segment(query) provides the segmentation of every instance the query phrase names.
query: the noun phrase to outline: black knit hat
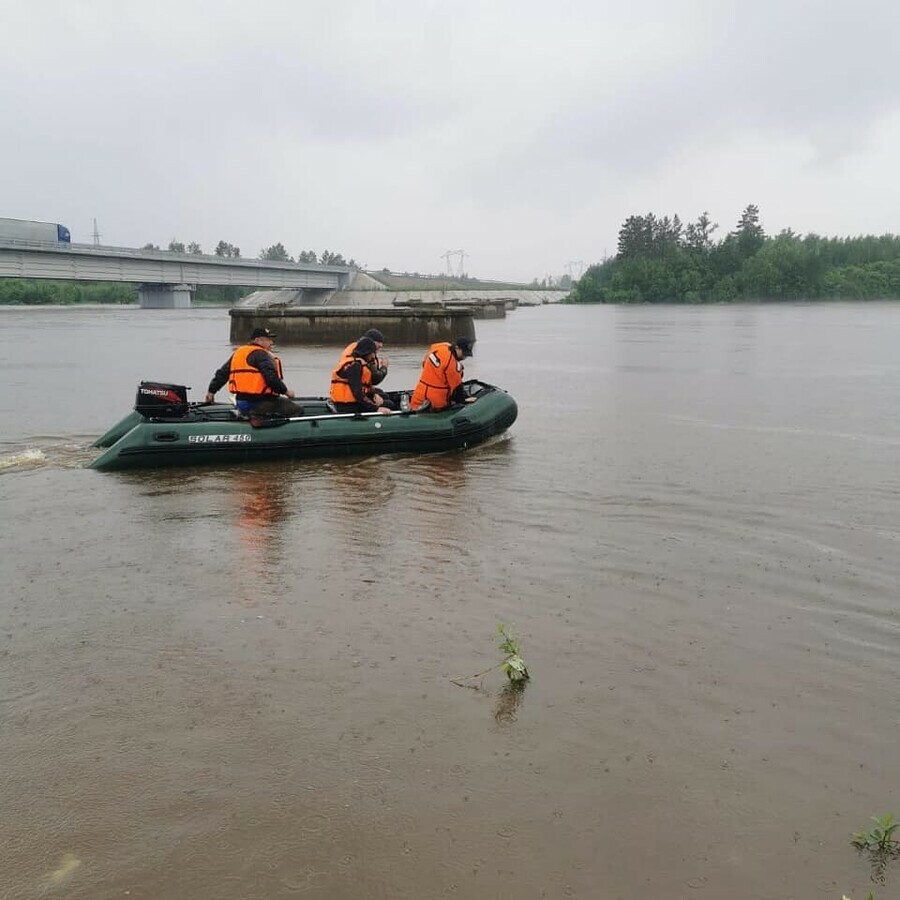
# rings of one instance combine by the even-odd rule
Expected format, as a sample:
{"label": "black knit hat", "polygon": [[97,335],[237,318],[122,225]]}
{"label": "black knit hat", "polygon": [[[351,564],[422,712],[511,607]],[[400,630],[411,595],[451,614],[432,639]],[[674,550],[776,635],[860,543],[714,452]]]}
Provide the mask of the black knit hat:
{"label": "black knit hat", "polygon": [[357,343],[353,351],[353,356],[363,358],[375,353],[377,349],[374,341],[369,337],[363,336]]}
{"label": "black knit hat", "polygon": [[461,336],[456,339],[456,345],[462,352],[464,358],[473,356],[473,347],[474,341],[467,337]]}
{"label": "black knit hat", "polygon": [[262,327],[258,327],[253,330],[250,337],[250,340],[254,340],[261,337],[274,338],[276,335],[272,332],[266,328]]}
{"label": "black knit hat", "polygon": [[379,330],[375,328],[371,328],[365,332],[363,336],[371,339],[376,342],[384,343],[385,341],[383,333]]}

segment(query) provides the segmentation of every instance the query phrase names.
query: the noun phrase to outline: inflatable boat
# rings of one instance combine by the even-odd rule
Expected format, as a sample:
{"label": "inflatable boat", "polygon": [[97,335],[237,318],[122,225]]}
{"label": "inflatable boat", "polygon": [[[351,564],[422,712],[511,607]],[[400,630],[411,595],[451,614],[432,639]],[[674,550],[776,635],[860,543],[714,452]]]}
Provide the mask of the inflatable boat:
{"label": "inflatable boat", "polygon": [[114,470],[200,464],[238,464],[271,459],[299,459],[387,453],[417,453],[467,449],[507,430],[517,418],[517,403],[507,392],[474,379],[463,384],[468,401],[438,412],[407,410],[409,393],[385,392],[401,408],[391,413],[337,413],[327,397],[295,398],[299,413],[293,417],[244,418],[231,403],[188,403],[186,387],[155,382],[140,382],[134,409],[93,444],[104,451],[88,465],[95,470]]}

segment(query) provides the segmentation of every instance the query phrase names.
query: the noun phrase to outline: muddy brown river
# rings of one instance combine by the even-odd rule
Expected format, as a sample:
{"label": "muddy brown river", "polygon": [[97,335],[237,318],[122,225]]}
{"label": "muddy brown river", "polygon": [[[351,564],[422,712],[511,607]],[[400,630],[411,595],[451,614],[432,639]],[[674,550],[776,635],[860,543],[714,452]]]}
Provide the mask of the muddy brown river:
{"label": "muddy brown river", "polygon": [[[900,860],[877,885],[849,838],[873,816],[900,810],[900,304],[679,307],[542,307],[477,324],[478,342],[466,373],[510,390],[521,412],[508,436],[466,453],[120,473],[87,471],[91,441],[130,408],[139,379],[185,382],[197,400],[229,351],[227,310],[0,309],[0,539],[0,897],[155,900],[538,898],[787,900],[900,897]],[[338,346],[283,349],[287,383],[299,393],[324,394]],[[523,692],[510,696],[497,669],[461,688],[453,682],[500,663],[496,624],[513,628],[533,677]],[[412,386],[424,348],[388,348],[390,388]]]}

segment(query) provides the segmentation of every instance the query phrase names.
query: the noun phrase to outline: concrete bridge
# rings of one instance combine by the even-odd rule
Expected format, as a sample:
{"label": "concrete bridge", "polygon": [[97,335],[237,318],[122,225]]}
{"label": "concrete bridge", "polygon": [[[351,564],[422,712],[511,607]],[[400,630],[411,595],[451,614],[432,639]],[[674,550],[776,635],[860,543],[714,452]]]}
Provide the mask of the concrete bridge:
{"label": "concrete bridge", "polygon": [[39,279],[108,281],[139,284],[140,306],[148,308],[188,308],[196,285],[229,285],[279,289],[293,289],[300,292],[300,303],[322,304],[332,292],[348,287],[352,270],[346,267],[176,253],[164,251],[76,244],[59,244],[31,241],[0,239],[0,277]]}

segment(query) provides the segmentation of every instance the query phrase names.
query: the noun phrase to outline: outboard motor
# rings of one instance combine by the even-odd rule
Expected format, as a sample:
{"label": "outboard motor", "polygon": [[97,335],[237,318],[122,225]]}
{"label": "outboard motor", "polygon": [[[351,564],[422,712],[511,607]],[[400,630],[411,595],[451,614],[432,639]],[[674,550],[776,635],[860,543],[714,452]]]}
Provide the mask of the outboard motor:
{"label": "outboard motor", "polygon": [[156,417],[179,418],[184,417],[188,411],[187,390],[185,386],[146,381],[142,381],[138,386],[134,410],[146,418]]}

